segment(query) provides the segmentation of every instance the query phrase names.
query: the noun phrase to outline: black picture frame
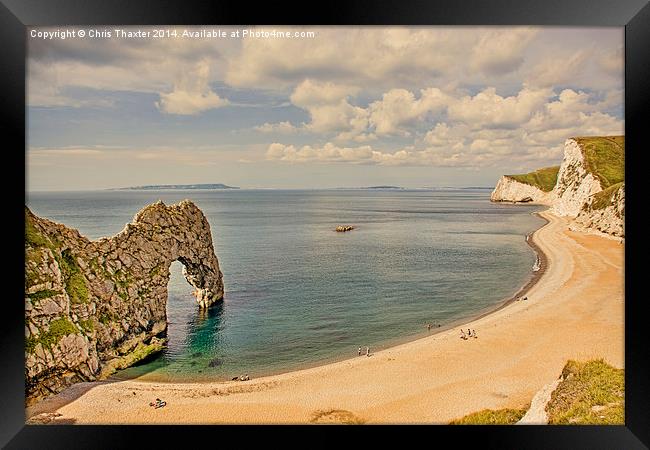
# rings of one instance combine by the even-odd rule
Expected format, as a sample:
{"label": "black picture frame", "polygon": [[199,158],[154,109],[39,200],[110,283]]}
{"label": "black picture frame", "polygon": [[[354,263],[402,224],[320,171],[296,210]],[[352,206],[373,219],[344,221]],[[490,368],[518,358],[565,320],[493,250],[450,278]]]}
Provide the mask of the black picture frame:
{"label": "black picture frame", "polygon": [[[122,0],[116,1],[84,0],[0,0],[0,42],[2,46],[0,77],[2,127],[7,144],[4,151],[7,180],[25,180],[25,154],[18,149],[26,149],[25,68],[27,26],[119,24],[125,25],[188,24],[418,25],[500,25],[625,26],[625,109],[627,209],[626,214],[626,236],[633,244],[626,247],[625,293],[625,357],[626,381],[625,426],[517,426],[414,427],[420,438],[433,445],[461,448],[469,443],[489,448],[590,448],[625,449],[648,448],[650,437],[648,349],[642,310],[645,299],[639,295],[639,274],[643,263],[635,264],[641,253],[637,205],[641,204],[640,156],[648,148],[643,139],[643,119],[648,113],[650,69],[650,6],[646,0],[490,0],[447,0],[443,1],[405,0],[388,3],[353,0],[294,5],[274,2],[254,3],[227,1],[219,2]],[[22,275],[25,190],[21,194],[13,181],[5,181],[7,209],[4,244],[10,251],[3,277],[8,294],[2,303],[0,345],[2,351],[0,445],[10,448],[130,448],[139,437],[158,446],[165,446],[175,438],[187,438],[187,442],[199,443],[202,437],[217,446],[225,434],[245,445],[260,436],[237,427],[137,426],[25,426],[24,385],[23,304],[20,300]],[[414,432],[400,427],[359,427],[345,430],[375,438],[396,430]],[[254,426],[254,430],[275,431],[287,428]],[[323,427],[303,427],[302,431],[323,433]]]}

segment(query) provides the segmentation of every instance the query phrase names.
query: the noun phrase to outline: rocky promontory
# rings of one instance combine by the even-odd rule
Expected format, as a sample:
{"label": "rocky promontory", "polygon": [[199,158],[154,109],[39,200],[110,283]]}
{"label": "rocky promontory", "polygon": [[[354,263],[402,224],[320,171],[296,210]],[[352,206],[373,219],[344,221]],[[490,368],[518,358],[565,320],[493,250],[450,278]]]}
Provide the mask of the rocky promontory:
{"label": "rocky promontory", "polygon": [[504,175],[498,181],[496,186],[491,195],[491,201],[496,202],[527,203],[550,205],[554,201],[555,197],[553,190],[557,179],[559,167],[555,166],[542,169],[527,174],[515,175]]}
{"label": "rocky promontory", "polygon": [[25,207],[25,278],[26,396],[28,403],[60,391],[72,383],[101,379],[163,348],[167,326],[166,306],[168,295],[169,268],[172,262],[181,261],[186,280],[196,288],[195,296],[198,307],[205,308],[223,298],[223,279],[214,250],[209,223],[199,208],[190,201],[186,200],[177,204],[168,206],[159,201],[142,209],[122,231],[113,237],[90,241],[75,230],[35,215]]}
{"label": "rocky promontory", "polygon": [[[552,213],[572,219],[571,228],[582,231],[593,231],[624,238],[625,187],[624,183],[625,145],[624,136],[604,136],[600,137],[576,137],[565,140],[563,161],[559,167],[542,169],[528,174],[501,177],[491,196],[491,201],[532,202],[549,205]],[[555,169],[555,175],[551,178],[551,169]],[[557,180],[549,188],[551,179]],[[546,178],[542,176],[546,170]]]}

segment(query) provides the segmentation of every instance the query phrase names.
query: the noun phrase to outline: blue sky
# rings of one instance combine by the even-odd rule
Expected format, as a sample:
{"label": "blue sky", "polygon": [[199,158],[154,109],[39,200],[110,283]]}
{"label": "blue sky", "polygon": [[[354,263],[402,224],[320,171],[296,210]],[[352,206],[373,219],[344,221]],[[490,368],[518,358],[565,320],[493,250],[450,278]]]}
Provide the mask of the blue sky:
{"label": "blue sky", "polygon": [[[318,188],[393,184],[408,187],[439,186],[492,186],[503,173],[519,173],[561,162],[564,139],[582,135],[623,134],[623,28],[429,27],[255,27],[263,30],[314,31],[312,38],[144,39],[28,39],[28,127],[27,170],[28,190],[84,190],[148,184],[221,183],[251,188]],[[238,28],[218,27],[228,33]],[[165,27],[181,31],[187,27]]]}

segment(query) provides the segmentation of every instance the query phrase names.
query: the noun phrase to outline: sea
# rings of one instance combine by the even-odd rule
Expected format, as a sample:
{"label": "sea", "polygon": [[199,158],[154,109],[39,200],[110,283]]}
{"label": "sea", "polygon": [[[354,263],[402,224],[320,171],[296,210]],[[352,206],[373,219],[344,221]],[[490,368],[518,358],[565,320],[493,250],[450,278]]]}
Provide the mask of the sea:
{"label": "sea", "polygon": [[[536,256],[524,238],[545,222],[535,214],[542,206],[491,203],[489,188],[444,189],[216,190],[112,190],[77,192],[28,192],[27,205],[38,215],[80,230],[81,234],[92,240],[119,233],[141,208],[156,201],[172,204],[188,198],[201,208],[209,221],[225,287],[225,299],[207,310],[199,310],[192,295],[193,288],[183,279],[181,262],[174,262],[170,269],[167,309],[168,325],[168,347],[157,356],[118,373],[114,378],[177,382],[220,381],[247,374],[252,378],[358,357],[358,348],[371,353],[454,326],[498,307],[532,277]],[[339,225],[352,225],[356,229],[343,233],[333,231]]]}

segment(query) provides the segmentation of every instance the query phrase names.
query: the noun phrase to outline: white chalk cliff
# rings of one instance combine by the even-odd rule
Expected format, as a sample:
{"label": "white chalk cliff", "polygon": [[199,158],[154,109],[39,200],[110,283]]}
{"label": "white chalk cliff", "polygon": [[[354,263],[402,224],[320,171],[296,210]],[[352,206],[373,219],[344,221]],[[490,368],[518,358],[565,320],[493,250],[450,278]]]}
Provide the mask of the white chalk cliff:
{"label": "white chalk cliff", "polygon": [[583,231],[593,230],[614,236],[621,237],[625,236],[624,226],[625,200],[625,184],[623,183],[619,186],[615,186],[612,192],[603,191],[598,194],[606,194],[611,197],[604,199],[607,205],[605,208],[598,208],[593,200],[583,208],[575,219],[572,229]]}
{"label": "white chalk cliff", "polygon": [[504,174],[499,180],[491,195],[491,201],[497,202],[529,203],[551,205],[555,197],[554,192],[545,192],[535,186],[520,182]]}
{"label": "white chalk cliff", "polygon": [[[570,138],[565,141],[563,161],[560,166],[555,186],[551,192],[545,192],[537,187],[520,182],[508,176],[501,176],[491,196],[491,201],[500,202],[532,203],[549,205],[552,213],[572,219],[570,227],[575,230],[600,233],[624,238],[625,187],[624,181],[603,189],[598,175],[590,171],[585,159],[586,154],[580,140],[585,138]],[[612,143],[616,138],[589,138]],[[625,160],[621,159],[617,164],[623,164]]]}
{"label": "white chalk cliff", "polygon": [[602,190],[601,184],[594,174],[587,171],[583,152],[577,141],[573,139],[566,139],[564,149],[564,158],[561,164],[556,185],[553,191],[557,199],[553,203],[550,211],[557,215],[562,216],[576,217],[592,195]]}

